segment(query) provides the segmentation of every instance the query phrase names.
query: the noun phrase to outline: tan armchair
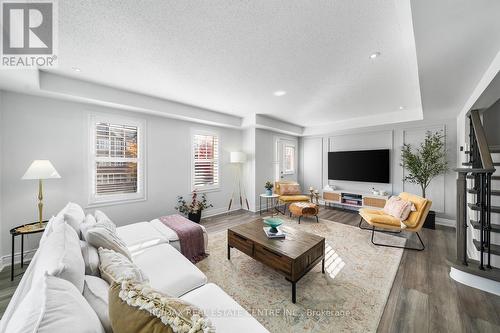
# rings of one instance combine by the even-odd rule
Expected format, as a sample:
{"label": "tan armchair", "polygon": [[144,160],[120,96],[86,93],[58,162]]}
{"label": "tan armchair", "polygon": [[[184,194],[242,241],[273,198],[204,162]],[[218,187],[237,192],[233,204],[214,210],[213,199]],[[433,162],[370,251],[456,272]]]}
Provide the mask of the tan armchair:
{"label": "tan armchair", "polygon": [[[402,222],[398,219],[390,215],[386,214],[381,210],[365,209],[367,208],[360,209],[359,213],[361,217],[359,228],[367,230],[372,230],[371,242],[375,245],[421,251],[425,249],[425,246],[418,232],[420,231],[426,219],[432,205],[432,201],[409,193],[404,192],[398,195],[401,199],[412,202],[415,205],[416,211],[410,213],[408,219]],[[401,231],[415,232],[421,244],[421,248],[404,247],[393,245],[376,243],[374,240],[374,236],[375,232],[395,233],[403,232]],[[362,227],[363,220],[369,224],[371,228]]]}
{"label": "tan armchair", "polygon": [[291,203],[298,202],[310,202],[310,196],[301,193],[293,194],[283,194],[281,185],[300,185],[294,181],[287,181],[281,180],[283,181],[275,181],[274,188],[274,193],[279,195],[278,201],[280,205],[284,205],[284,211],[280,213],[286,214],[287,208]]}

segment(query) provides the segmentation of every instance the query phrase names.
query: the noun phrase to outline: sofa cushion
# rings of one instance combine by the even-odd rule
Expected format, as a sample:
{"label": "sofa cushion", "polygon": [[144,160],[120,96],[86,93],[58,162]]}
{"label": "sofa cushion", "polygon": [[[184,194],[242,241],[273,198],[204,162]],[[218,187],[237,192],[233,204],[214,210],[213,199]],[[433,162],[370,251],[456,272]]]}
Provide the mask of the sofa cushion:
{"label": "sofa cushion", "polygon": [[94,227],[97,222],[95,218],[92,214],[87,214],[84,221],[83,222],[80,226],[81,236],[82,240],[85,240],[86,242],[87,231],[92,228]]}
{"label": "sofa cushion", "polygon": [[148,282],[149,280],[146,274],[136,265],[120,253],[108,249],[100,248],[98,250],[100,263],[99,268],[102,278],[111,284],[116,281],[120,281],[124,279],[130,279],[142,283]]}
{"label": "sofa cushion", "polygon": [[382,210],[363,208],[359,210],[359,214],[364,218],[364,220],[370,224],[379,224],[386,225],[390,227],[400,227],[398,228],[404,227],[404,224],[397,218],[387,214]]}
{"label": "sofa cushion", "polygon": [[127,258],[131,259],[131,255],[124,241],[116,234],[115,230],[109,228],[106,223],[98,222],[93,227],[87,230],[86,237],[87,242],[93,246],[97,248],[103,247],[101,248],[109,249],[122,254]]}
{"label": "sofa cushion", "polygon": [[166,237],[148,222],[140,222],[118,227],[116,230],[117,235],[123,240],[130,252],[134,252],[153,246],[163,243],[168,243],[169,241],[167,237]]}
{"label": "sofa cushion", "polygon": [[179,252],[169,244],[159,244],[159,245],[134,253],[132,257],[133,261],[149,278],[151,287],[156,290],[172,297],[178,297],[190,291],[203,285],[207,282],[206,276],[194,265]]}
{"label": "sofa cushion", "polygon": [[161,294],[147,286],[135,284],[128,281],[125,281],[120,284],[115,283],[111,286],[109,298],[109,309],[112,326],[114,332],[125,333],[148,333],[152,332],[159,333],[187,332],[194,333],[204,333],[215,332],[211,329],[209,320],[203,315],[202,311],[193,305],[180,299]]}
{"label": "sofa cushion", "polygon": [[[182,296],[180,298],[199,307],[207,316],[211,321],[217,332],[227,332],[250,333],[269,332],[264,327],[234,300],[220,288],[213,283],[209,283]],[[227,315],[220,315],[222,314],[229,314]]]}
{"label": "sofa cushion", "polygon": [[110,285],[104,280],[100,278],[94,276],[86,275],[84,288],[83,295],[86,300],[95,312],[97,315],[106,333],[113,333],[111,326],[109,315],[108,304],[109,291]]}
{"label": "sofa cushion", "polygon": [[46,241],[47,237],[51,234],[53,230],[56,225],[59,225],[64,223],[64,219],[63,215],[58,215],[56,216],[52,216],[49,220],[41,237],[39,243],[40,246]]}
{"label": "sofa cushion", "polygon": [[80,241],[80,245],[82,256],[84,261],[85,269],[85,274],[88,275],[99,276],[99,257],[97,249],[88,243],[84,241]]}
{"label": "sofa cushion", "polygon": [[14,333],[31,333],[35,332],[40,333],[68,332],[75,333],[104,333],[104,330],[96,314],[81,294],[72,283],[56,277],[45,274],[30,290],[10,319],[7,324],[5,332]]}
{"label": "sofa cushion", "polygon": [[80,226],[82,222],[83,222],[85,218],[85,214],[83,210],[79,205],[75,203],[69,202],[65,208],[64,211],[64,219],[70,226],[74,228],[80,238]]}
{"label": "sofa cushion", "polygon": [[49,234],[39,249],[39,254],[38,259],[34,267],[33,276],[33,281],[35,282],[41,279],[46,272],[51,275],[64,279],[74,284],[77,289],[81,292],[83,291],[85,270],[85,266],[80,247],[80,241],[75,230],[66,223],[62,223],[54,226],[52,233]]}

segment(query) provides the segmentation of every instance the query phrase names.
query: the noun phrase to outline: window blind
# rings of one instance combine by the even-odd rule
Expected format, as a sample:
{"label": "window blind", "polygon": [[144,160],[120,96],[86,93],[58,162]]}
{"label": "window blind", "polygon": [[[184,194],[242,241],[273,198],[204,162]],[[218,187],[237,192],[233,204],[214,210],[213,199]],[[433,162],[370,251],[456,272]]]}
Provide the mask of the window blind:
{"label": "window blind", "polygon": [[194,188],[201,188],[217,186],[219,183],[219,158],[218,153],[219,149],[218,145],[219,145],[218,137],[214,135],[205,135],[195,134],[193,140],[193,159],[194,163],[193,178],[193,184]]}
{"label": "window blind", "polygon": [[106,123],[96,123],[95,141],[96,145],[95,154],[95,191],[96,195],[104,196],[116,194],[137,193],[138,187],[138,128],[134,126]]}

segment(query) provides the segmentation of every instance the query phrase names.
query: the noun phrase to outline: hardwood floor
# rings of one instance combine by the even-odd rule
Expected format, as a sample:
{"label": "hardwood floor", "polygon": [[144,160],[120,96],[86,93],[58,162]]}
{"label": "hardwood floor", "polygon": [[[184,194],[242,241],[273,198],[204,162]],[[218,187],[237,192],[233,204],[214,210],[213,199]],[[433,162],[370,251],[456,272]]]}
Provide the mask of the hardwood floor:
{"label": "hardwood floor", "polygon": [[[455,234],[454,229],[438,226],[436,230],[423,229],[421,235],[426,247],[423,252],[409,251],[405,250],[390,294],[378,328],[379,332],[500,332],[500,297],[459,284],[449,278],[449,266],[446,259],[454,256],[454,248]],[[245,223],[253,220],[260,215],[242,211],[238,211],[227,215],[222,215],[204,219],[202,223],[209,233],[225,230],[231,226]],[[0,313],[3,313],[21,277],[20,267],[16,267],[16,277],[14,281],[10,282],[10,268],[6,267],[0,274]],[[320,211],[320,218],[355,226],[360,222],[357,214],[352,212],[333,209],[326,209],[322,207]],[[415,235],[411,235],[410,244],[416,246]]]}

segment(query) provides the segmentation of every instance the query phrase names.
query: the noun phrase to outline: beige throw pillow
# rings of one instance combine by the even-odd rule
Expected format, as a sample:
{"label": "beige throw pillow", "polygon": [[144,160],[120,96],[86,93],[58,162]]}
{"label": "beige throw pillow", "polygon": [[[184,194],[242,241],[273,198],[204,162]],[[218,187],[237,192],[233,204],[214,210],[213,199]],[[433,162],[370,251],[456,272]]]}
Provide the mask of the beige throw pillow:
{"label": "beige throw pillow", "polygon": [[281,195],[296,195],[301,194],[300,184],[280,184],[280,191]]}
{"label": "beige throw pillow", "polygon": [[109,249],[99,248],[98,250],[100,262],[99,268],[102,278],[110,284],[114,282],[119,282],[125,279],[131,280],[140,283],[145,283],[150,282],[148,278],[140,268],[139,268],[127,258],[121,254]]}
{"label": "beige throw pillow", "polygon": [[127,333],[148,333],[152,332],[159,333],[185,332],[194,333],[202,333],[215,332],[208,318],[205,317],[202,311],[195,306],[180,299],[166,296],[151,289],[150,287],[129,281],[124,281],[120,284],[116,283],[111,286],[109,296],[109,313],[112,327],[114,332]]}
{"label": "beige throw pillow", "polygon": [[392,196],[386,203],[384,207],[384,212],[389,215],[393,216],[401,221],[405,221],[408,217],[411,212],[415,211],[415,207],[412,202],[404,200],[397,196]]}
{"label": "beige throw pillow", "polygon": [[93,227],[87,230],[85,238],[88,243],[96,248],[101,248],[109,249],[122,254],[130,260],[131,260],[131,255],[126,245],[123,241],[116,233],[113,229],[108,227],[107,223],[97,222]]}

